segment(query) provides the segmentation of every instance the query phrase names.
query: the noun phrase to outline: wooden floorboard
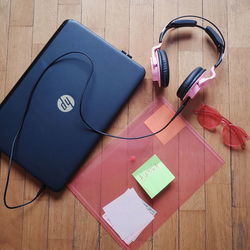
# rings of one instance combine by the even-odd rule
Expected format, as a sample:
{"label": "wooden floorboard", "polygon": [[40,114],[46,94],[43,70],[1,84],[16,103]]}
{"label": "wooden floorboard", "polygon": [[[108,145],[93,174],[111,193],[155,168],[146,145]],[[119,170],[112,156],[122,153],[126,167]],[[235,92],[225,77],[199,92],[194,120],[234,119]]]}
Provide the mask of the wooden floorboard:
{"label": "wooden floorboard", "polygon": [[[225,161],[224,166],[213,176],[184,204],[141,247],[141,249],[202,250],[250,250],[250,244],[250,145],[243,151],[234,151],[225,147],[221,141],[220,134],[221,128],[215,133],[205,131],[201,128],[193,114],[199,103],[204,102],[216,108],[233,123],[244,128],[250,134],[250,97],[250,76],[248,75],[250,67],[250,35],[248,26],[250,21],[250,0],[185,0],[121,0],[0,0],[0,102],[6,96],[29,65],[63,21],[71,18],[79,21],[119,49],[129,52],[146,70],[146,75],[144,80],[111,127],[110,131],[115,134],[121,131],[149,104],[162,93],[175,108],[181,103],[176,96],[176,91],[189,72],[198,66],[209,68],[216,59],[215,49],[207,41],[205,33],[197,29],[176,30],[167,36],[163,45],[167,52],[170,63],[170,87],[160,91],[152,86],[149,58],[152,46],[157,44],[160,31],[175,16],[187,14],[201,15],[215,22],[221,28],[226,40],[226,51],[224,59],[217,71],[217,78],[194,100],[190,104],[183,115]],[[59,194],[48,191],[35,203],[27,207],[8,211],[0,201],[0,249],[7,250],[11,249],[26,250],[63,249],[67,250],[96,249],[119,249],[118,245],[70,192],[66,190]],[[12,205],[30,200],[39,187],[39,183],[15,164],[12,172],[8,198]],[[2,199],[7,172],[8,158],[1,154],[0,181],[0,198]],[[104,138],[93,151],[100,152],[112,139]]]}

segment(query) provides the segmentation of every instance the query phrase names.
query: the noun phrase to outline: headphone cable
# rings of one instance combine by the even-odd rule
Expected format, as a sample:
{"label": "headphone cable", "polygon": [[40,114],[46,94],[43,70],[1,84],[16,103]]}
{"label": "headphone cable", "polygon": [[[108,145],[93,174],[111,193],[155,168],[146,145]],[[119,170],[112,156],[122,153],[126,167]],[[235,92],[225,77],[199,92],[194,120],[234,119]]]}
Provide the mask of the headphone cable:
{"label": "headphone cable", "polygon": [[8,172],[7,176],[6,181],[4,192],[4,198],[3,196],[4,204],[8,209],[14,209],[26,206],[26,205],[30,204],[38,198],[43,192],[46,188],[47,187],[43,184],[41,184],[40,188],[36,195],[31,201],[21,204],[22,205],[12,206],[8,205],[7,200],[7,192],[9,183],[10,175],[12,167],[13,156],[15,147],[16,141],[21,131],[21,129],[19,129],[14,138],[11,147],[11,151],[8,164]]}
{"label": "headphone cable", "polygon": [[82,112],[81,108],[83,105],[85,100],[84,97],[87,91],[89,84],[94,72],[94,64],[92,59],[86,53],[79,51],[72,51],[63,54],[52,61],[42,72],[32,88],[25,108],[24,114],[21,120],[20,127],[15,135],[11,145],[11,149],[9,159],[8,168],[8,172],[5,187],[3,201],[4,199],[4,204],[7,208],[12,209],[23,207],[33,202],[43,193],[46,188],[46,184],[41,184],[40,189],[32,200],[23,204],[15,206],[11,206],[7,204],[7,193],[12,165],[14,155],[15,151],[16,143],[19,138],[27,115],[29,110],[34,93],[40,81],[44,75],[47,71],[49,69],[56,64],[60,62],[62,58],[68,55],[73,54],[78,54],[86,57],[89,61],[91,65],[91,70],[85,86],[81,95],[80,105],[80,115],[81,119],[86,126],[92,131],[98,134],[111,137],[118,139],[130,140],[134,140],[146,138],[157,134],[161,132],[169,126],[174,120],[182,111],[190,100],[189,96],[186,100],[185,100],[172,117],[167,124],[157,131],[153,133],[135,137],[124,137],[110,134],[95,128],[86,120]]}

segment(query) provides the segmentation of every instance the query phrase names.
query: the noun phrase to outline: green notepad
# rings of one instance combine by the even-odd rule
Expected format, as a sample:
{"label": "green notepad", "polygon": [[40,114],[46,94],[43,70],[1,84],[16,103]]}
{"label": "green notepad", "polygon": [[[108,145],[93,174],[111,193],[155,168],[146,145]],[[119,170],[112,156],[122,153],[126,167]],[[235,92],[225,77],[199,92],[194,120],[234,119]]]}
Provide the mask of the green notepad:
{"label": "green notepad", "polygon": [[156,155],[154,155],[141,166],[132,174],[133,176],[138,182],[150,197],[151,198],[153,198],[172,181],[176,178]]}

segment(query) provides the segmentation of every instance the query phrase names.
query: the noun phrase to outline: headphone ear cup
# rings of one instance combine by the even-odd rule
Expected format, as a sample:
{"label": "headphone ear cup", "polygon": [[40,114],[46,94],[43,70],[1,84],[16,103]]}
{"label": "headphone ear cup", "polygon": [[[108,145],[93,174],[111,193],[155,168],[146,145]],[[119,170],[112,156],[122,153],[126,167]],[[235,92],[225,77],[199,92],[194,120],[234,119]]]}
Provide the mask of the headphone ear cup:
{"label": "headphone ear cup", "polygon": [[177,95],[182,101],[183,99],[189,90],[192,86],[205,71],[206,70],[201,67],[197,67],[191,72],[180,86],[177,91]]}
{"label": "headphone ear cup", "polygon": [[169,84],[169,67],[168,58],[166,52],[163,50],[159,50],[157,51],[159,60],[160,75],[161,83],[161,87],[167,87]]}

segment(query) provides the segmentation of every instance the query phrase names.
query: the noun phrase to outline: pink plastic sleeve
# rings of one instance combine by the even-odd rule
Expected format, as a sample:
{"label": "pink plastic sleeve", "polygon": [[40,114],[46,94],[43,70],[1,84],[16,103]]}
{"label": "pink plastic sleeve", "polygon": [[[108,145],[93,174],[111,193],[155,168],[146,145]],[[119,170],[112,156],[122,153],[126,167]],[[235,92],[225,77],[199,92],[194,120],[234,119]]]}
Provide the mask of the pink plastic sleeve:
{"label": "pink plastic sleeve", "polygon": [[[186,121],[182,120],[185,124],[165,145],[155,136],[140,140],[136,140],[130,141],[115,139],[90,161],[84,164],[69,184],[68,187],[78,199],[124,249],[133,249],[137,248],[151,236],[191,195],[222,166],[224,162],[211,148],[204,140]],[[128,246],[119,237],[103,219],[102,216],[104,212],[101,208],[119,196],[132,186],[141,198],[150,205],[157,211],[155,218],[151,224],[147,226],[137,239]],[[132,173],[154,154],[156,154],[175,176],[175,180],[154,198],[150,199],[133,177]],[[161,107],[165,104],[170,113],[172,109],[165,99],[162,98],[153,103],[128,126],[122,133],[123,136],[137,136],[150,133],[150,129],[143,123]]]}

